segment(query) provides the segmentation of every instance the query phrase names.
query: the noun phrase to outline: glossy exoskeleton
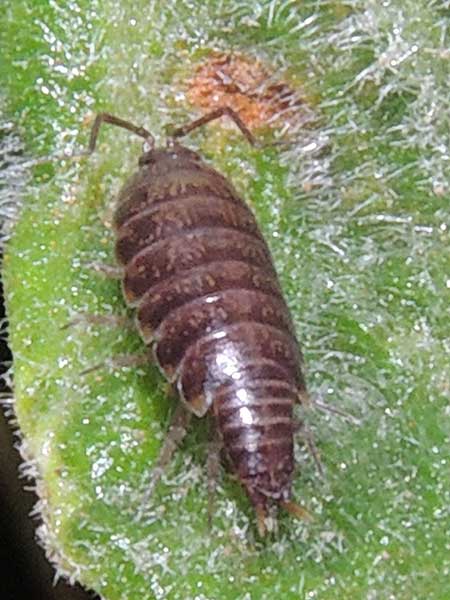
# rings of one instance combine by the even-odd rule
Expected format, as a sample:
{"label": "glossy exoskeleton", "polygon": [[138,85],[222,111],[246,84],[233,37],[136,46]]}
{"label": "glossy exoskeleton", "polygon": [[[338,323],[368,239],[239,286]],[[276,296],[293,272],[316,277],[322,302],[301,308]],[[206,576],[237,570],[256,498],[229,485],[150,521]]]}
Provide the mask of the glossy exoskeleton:
{"label": "glossy exoskeleton", "polygon": [[283,297],[268,247],[250,209],[225,177],[204,162],[198,154],[178,143],[177,138],[207,122],[224,115],[232,118],[250,142],[255,141],[237,114],[225,107],[175,131],[164,148],[155,148],[153,136],[146,130],[106,113],[97,115],[91,134],[90,151],[94,150],[100,124],[106,122],[128,129],[146,140],[147,146],[139,161],[139,169],[127,182],[120,193],[114,217],[117,260],[123,268],[123,294],[128,305],[135,308],[138,329],[158,366],[179,393],[180,400],[154,473],[154,483],[184,434],[191,415],[199,417],[212,412],[219,438],[235,472],[256,510],[260,534],[266,531],[270,506],[281,505],[293,513],[304,516],[305,511],[290,501],[294,464],[294,405],[306,390],[301,368],[301,355],[287,306]]}

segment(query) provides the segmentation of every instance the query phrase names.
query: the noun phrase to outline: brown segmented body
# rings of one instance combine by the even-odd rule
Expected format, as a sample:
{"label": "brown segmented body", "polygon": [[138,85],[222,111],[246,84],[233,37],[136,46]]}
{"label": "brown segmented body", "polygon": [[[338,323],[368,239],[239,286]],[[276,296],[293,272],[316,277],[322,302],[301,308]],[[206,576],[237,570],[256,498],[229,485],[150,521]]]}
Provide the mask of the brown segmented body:
{"label": "brown segmented body", "polygon": [[289,501],[294,464],[293,451],[293,408],[305,386],[300,366],[301,357],[288,310],[281,291],[268,248],[251,211],[224,177],[203,162],[201,156],[176,143],[164,149],[151,150],[141,157],[139,170],[124,187],[120,195],[115,217],[117,259],[124,268],[123,291],[128,304],[136,308],[139,331],[167,379],[173,382],[188,410],[200,417],[212,411],[231,464],[258,512],[266,515],[269,503]]}

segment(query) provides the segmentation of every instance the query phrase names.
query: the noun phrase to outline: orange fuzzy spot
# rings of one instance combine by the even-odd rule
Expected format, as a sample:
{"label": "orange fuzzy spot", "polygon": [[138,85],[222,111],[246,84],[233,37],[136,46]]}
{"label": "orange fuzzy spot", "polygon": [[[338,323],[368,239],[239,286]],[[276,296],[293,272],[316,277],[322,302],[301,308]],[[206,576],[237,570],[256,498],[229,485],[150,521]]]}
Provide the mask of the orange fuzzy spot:
{"label": "orange fuzzy spot", "polygon": [[260,60],[242,54],[215,52],[195,70],[194,76],[188,81],[187,97],[190,102],[207,113],[219,107],[228,106],[238,113],[245,124],[250,130],[265,126],[299,125],[311,120],[311,111],[300,91],[292,89],[289,85],[276,77]]}

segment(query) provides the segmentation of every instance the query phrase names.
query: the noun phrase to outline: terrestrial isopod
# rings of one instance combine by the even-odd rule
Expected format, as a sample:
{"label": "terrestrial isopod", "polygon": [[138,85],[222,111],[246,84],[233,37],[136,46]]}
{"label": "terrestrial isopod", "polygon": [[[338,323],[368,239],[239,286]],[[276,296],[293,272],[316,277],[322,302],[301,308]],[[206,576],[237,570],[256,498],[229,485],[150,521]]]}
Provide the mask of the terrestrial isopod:
{"label": "terrestrial isopod", "polygon": [[301,367],[302,359],[289,312],[280,287],[269,250],[252,212],[226,178],[203,161],[200,155],[178,143],[177,138],[222,115],[230,117],[252,144],[255,139],[235,112],[226,106],[174,131],[165,148],[156,148],[151,132],[107,113],[97,115],[91,134],[89,152],[94,150],[100,126],[104,122],[124,128],[145,139],[146,147],[139,160],[139,169],[127,182],[120,193],[114,216],[117,261],[123,269],[123,294],[128,305],[135,308],[138,329],[159,368],[178,391],[180,399],[154,472],[155,481],[185,433],[192,414],[201,417],[210,412],[233,470],[246,491],[256,511],[260,534],[266,531],[271,507],[281,506],[294,514],[304,516],[308,513],[290,500],[294,467],[294,406],[306,391]]}

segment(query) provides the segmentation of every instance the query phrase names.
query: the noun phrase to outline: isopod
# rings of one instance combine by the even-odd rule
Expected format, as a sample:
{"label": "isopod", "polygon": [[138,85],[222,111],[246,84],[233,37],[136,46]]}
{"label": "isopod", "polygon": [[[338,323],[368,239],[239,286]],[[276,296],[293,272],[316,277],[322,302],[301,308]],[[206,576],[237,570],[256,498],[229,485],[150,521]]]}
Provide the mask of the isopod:
{"label": "isopod", "polygon": [[291,319],[274,267],[270,252],[250,208],[240,197],[229,180],[203,161],[199,154],[180,144],[177,139],[201,125],[225,115],[231,118],[251,143],[255,140],[236,112],[225,106],[174,131],[164,148],[156,148],[151,132],[107,113],[97,115],[91,134],[89,152],[94,150],[100,126],[104,122],[124,128],[145,139],[145,149],[139,160],[139,169],[127,182],[120,193],[114,216],[116,258],[123,271],[122,285],[125,302],[136,310],[137,327],[155,362],[181,398],[154,470],[154,483],[184,436],[192,414],[199,417],[210,413],[232,469],[243,486],[256,512],[258,529],[262,536],[267,531],[270,513],[279,505],[299,517],[308,513],[290,500],[294,468],[294,406],[306,393],[301,354]]}

